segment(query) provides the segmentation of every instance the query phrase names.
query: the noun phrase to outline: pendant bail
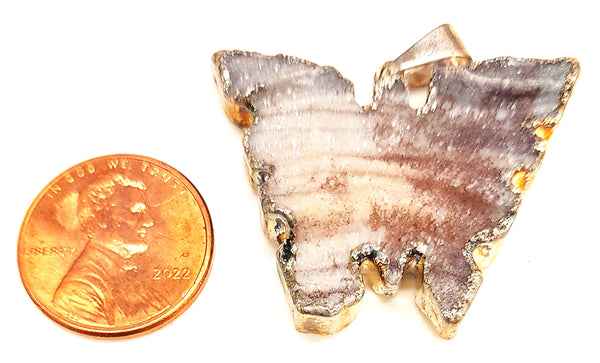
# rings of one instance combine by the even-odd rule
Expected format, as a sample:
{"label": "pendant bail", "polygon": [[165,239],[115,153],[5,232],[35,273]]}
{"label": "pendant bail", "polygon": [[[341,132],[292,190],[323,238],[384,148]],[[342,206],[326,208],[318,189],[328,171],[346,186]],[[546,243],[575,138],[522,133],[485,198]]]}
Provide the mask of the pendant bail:
{"label": "pendant bail", "polygon": [[382,80],[401,79],[407,88],[412,89],[427,86],[431,79],[433,69],[442,65],[455,66],[467,66],[472,60],[468,52],[453,27],[449,24],[445,24],[436,28],[422,38],[398,58],[383,65],[377,73],[375,77],[376,84],[381,84]]}

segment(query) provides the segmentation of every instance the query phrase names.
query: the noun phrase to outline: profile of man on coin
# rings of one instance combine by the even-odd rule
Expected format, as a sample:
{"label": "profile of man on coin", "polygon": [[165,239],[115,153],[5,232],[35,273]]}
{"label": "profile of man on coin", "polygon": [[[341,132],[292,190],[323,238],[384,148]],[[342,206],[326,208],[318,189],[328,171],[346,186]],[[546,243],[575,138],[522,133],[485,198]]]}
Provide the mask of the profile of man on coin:
{"label": "profile of man on coin", "polygon": [[210,214],[202,197],[191,182],[180,172],[161,161],[144,156],[127,154],[113,154],[87,160],[64,171],[47,184],[35,199],[25,215],[19,236],[17,259],[23,285],[35,304],[50,318],[64,327],[93,336],[115,338],[148,332],[179,316],[195,299],[206,283],[212,262],[214,238]]}
{"label": "profile of man on coin", "polygon": [[153,227],[155,221],[148,208],[145,195],[146,187],[143,182],[117,173],[110,173],[86,187],[79,193],[77,207],[79,225],[87,240],[86,246],[61,281],[54,294],[52,302],[55,307],[82,323],[104,325],[118,325],[137,320],[144,316],[162,311],[170,306],[166,299],[143,279],[139,278],[136,260],[151,247],[152,241],[147,240],[148,229]]}

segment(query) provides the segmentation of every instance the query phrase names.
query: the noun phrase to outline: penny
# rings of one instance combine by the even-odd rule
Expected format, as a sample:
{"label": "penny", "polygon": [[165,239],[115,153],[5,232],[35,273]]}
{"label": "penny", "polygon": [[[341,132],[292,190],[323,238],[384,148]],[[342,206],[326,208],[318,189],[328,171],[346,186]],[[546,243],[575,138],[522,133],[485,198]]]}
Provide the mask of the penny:
{"label": "penny", "polygon": [[21,228],[18,245],[18,263],[23,284],[35,304],[54,321],[74,331],[100,337],[124,336],[149,331],[176,317],[191,304],[206,283],[213,255],[213,229],[208,209],[200,194],[181,173],[164,163],[147,157],[132,155],[111,155],[85,161],[63,172],[45,187],[28,210]]}

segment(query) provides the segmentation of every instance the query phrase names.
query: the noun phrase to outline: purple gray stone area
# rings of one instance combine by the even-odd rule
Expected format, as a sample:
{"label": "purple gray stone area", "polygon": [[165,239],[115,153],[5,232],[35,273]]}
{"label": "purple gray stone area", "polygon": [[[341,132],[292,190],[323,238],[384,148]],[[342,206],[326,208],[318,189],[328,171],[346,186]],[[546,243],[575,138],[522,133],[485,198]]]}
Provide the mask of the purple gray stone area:
{"label": "purple gray stone area", "polygon": [[574,59],[538,60],[503,57],[458,67],[434,66],[426,104],[417,110],[409,106],[409,92],[400,75],[376,80],[374,101],[368,106],[356,104],[352,83],[331,67],[322,67],[298,58],[280,55],[271,56],[239,51],[224,51],[215,54],[213,61],[215,78],[226,102],[251,115],[251,123],[245,129],[244,145],[251,178],[260,198],[267,235],[279,243],[277,256],[280,272],[294,311],[297,329],[305,332],[333,333],[347,325],[352,318],[346,318],[364,295],[360,264],[370,260],[376,267],[382,283],[374,291],[393,296],[408,264],[416,261],[422,269],[423,286],[416,301],[443,337],[451,338],[471,303],[482,280],[480,269],[472,255],[479,246],[489,246],[506,234],[516,214],[524,187],[518,181],[530,181],[541,163],[548,134],[539,131],[550,130],[558,123],[577,77],[578,65]]}

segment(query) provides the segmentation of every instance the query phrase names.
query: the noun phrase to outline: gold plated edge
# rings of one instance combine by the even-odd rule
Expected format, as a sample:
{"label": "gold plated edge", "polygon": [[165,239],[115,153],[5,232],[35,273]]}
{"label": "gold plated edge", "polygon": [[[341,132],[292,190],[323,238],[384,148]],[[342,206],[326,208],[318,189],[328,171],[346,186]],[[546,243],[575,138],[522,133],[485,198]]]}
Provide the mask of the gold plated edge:
{"label": "gold plated edge", "polygon": [[357,294],[337,305],[332,310],[322,309],[318,311],[308,311],[302,305],[303,300],[300,295],[303,294],[295,288],[296,284],[293,272],[293,259],[285,263],[279,258],[280,252],[278,254],[278,270],[281,281],[284,287],[289,305],[292,311],[293,319],[296,330],[302,333],[316,334],[321,335],[332,335],[337,333],[349,325],[356,317],[364,291],[364,285],[361,284],[361,288]]}
{"label": "gold plated edge", "polygon": [[335,71],[339,78],[347,82],[350,87],[350,92],[354,97],[354,83],[345,77],[335,67],[324,65],[320,65],[309,60],[298,57],[283,54],[269,55],[256,52],[237,50],[220,50],[213,54],[211,60],[213,78],[217,87],[220,91],[221,104],[228,119],[243,129],[247,129],[253,124],[258,122],[258,116],[248,99],[252,93],[256,92],[261,87],[259,86],[235,92],[231,88],[231,84],[230,73],[227,66],[226,55],[231,55],[251,57],[263,57],[278,58],[282,59],[289,64],[304,64],[316,69],[329,69]]}

